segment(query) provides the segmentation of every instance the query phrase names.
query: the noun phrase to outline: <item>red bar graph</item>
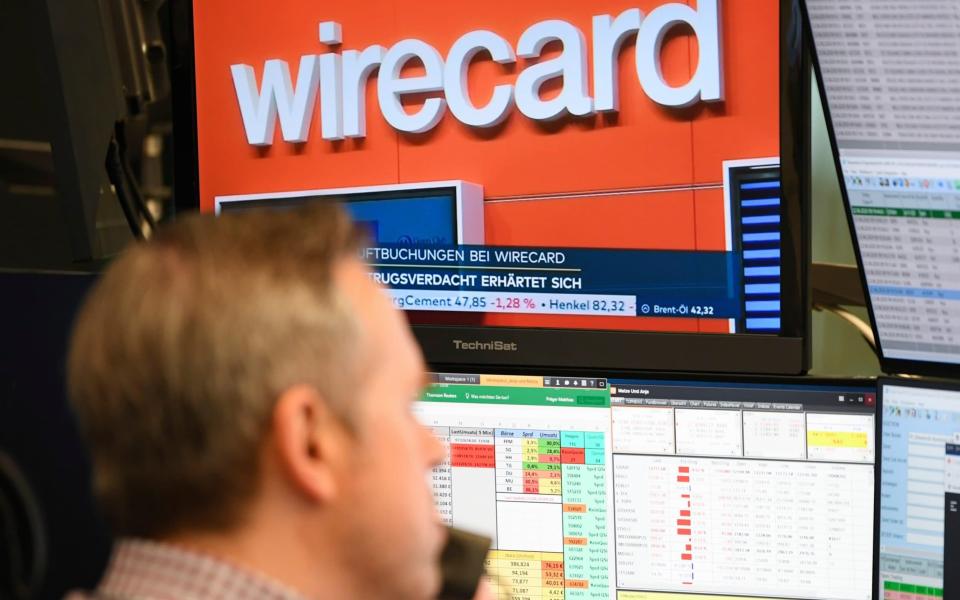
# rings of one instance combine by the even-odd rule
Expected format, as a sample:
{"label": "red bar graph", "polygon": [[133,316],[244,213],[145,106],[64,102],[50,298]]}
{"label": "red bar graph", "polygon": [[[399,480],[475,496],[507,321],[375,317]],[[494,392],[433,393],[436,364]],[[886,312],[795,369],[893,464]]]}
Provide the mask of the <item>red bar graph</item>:
{"label": "red bar graph", "polygon": [[678,466],[676,480],[680,494],[678,516],[676,520],[678,540],[677,551],[678,549],[680,562],[683,566],[679,572],[683,575],[682,584],[692,586],[694,577],[694,564],[692,546],[692,515],[690,487],[691,479],[691,470],[689,466]]}

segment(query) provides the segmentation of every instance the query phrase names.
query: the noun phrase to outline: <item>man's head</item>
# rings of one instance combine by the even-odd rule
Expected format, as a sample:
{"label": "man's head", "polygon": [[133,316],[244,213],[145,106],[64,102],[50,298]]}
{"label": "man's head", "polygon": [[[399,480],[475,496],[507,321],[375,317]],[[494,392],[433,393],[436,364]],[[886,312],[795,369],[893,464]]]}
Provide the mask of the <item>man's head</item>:
{"label": "man's head", "polygon": [[242,537],[259,527],[292,530],[289,548],[274,548],[275,553],[306,551],[333,563],[368,597],[415,598],[429,596],[437,584],[436,558],[442,539],[424,474],[442,455],[436,441],[415,420],[410,409],[423,384],[423,361],[403,320],[372,281],[356,255],[358,236],[341,209],[329,204],[304,210],[186,218],[158,234],[154,240],[131,249],[107,270],[78,317],[69,359],[70,394],[94,460],[95,490],[118,535],[187,540],[194,536]]}

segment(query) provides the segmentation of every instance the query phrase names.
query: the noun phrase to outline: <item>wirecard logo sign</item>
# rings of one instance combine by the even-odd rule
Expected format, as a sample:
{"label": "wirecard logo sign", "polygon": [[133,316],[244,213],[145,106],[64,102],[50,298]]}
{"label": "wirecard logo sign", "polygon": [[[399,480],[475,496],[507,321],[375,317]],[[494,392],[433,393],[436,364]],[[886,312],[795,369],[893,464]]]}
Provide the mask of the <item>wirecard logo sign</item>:
{"label": "wirecard logo sign", "polygon": [[[547,20],[534,24],[524,31],[514,48],[506,39],[489,30],[474,30],[460,37],[443,56],[436,48],[419,39],[404,39],[388,49],[378,44],[359,50],[302,55],[294,87],[288,62],[277,59],[266,60],[259,87],[252,66],[238,63],[230,67],[248,143],[259,146],[272,145],[275,123],[279,119],[283,140],[297,144],[307,140],[319,92],[322,139],[365,138],[365,93],[367,81],[377,69],[377,97],[383,118],[398,131],[423,134],[437,125],[447,110],[464,125],[481,128],[494,127],[505,119],[514,104],[524,116],[536,121],[548,121],[568,115],[582,116],[619,110],[618,55],[624,41],[636,37],[636,75],[647,96],[664,107],[685,107],[700,102],[715,102],[723,99],[719,0],[698,0],[697,9],[676,2],[662,5],[645,15],[637,8],[627,10],[615,17],[600,14],[592,18],[592,57],[588,57],[585,33],[565,20]],[[480,54],[504,66],[523,59],[537,59],[546,45],[558,40],[564,48],[558,56],[532,64],[521,71],[514,84],[496,85],[488,103],[477,107],[468,94],[468,66]],[[684,23],[693,30],[699,45],[699,61],[692,78],[681,86],[671,86],[662,75],[660,61],[662,43],[669,30]],[[342,27],[334,21],[319,24],[319,42],[331,46],[342,44]],[[401,99],[410,94],[439,94],[426,100],[414,113],[406,112]],[[562,79],[561,93],[545,101],[539,94],[543,84],[554,79]],[[401,77],[402,67],[416,58],[423,66],[422,76]],[[588,59],[593,65],[593,97],[589,92]]]}

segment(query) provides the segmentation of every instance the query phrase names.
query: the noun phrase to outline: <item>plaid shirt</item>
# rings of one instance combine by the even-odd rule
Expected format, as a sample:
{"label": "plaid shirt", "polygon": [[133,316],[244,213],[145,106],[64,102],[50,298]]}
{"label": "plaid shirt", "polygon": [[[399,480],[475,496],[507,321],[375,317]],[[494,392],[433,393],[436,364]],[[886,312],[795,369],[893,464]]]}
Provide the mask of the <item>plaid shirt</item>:
{"label": "plaid shirt", "polygon": [[117,542],[108,568],[98,587],[93,593],[73,592],[67,596],[67,600],[305,600],[302,596],[265,576],[239,567],[210,556],[183,549],[167,544],[143,540],[126,539]]}

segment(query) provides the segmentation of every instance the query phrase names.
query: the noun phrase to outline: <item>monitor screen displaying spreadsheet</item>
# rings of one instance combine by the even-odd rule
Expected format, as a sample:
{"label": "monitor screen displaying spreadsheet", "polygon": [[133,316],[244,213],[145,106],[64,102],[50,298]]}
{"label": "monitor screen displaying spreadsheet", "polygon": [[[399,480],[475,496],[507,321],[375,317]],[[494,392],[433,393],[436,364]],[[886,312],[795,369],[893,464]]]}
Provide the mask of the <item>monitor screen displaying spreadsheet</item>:
{"label": "monitor screen displaying spreadsheet", "polygon": [[960,364],[960,111],[956,100],[960,89],[960,5],[954,0],[895,2],[880,0],[806,0],[829,126],[854,233],[878,341],[887,373],[926,372],[943,374]]}
{"label": "monitor screen displaying spreadsheet", "polygon": [[498,600],[564,598],[635,600],[680,600],[692,594],[757,598],[811,598],[827,600],[870,600],[873,591],[874,535],[875,386],[868,382],[783,383],[611,379],[599,376],[437,374],[415,411],[448,447],[448,459],[430,477],[440,513],[446,523],[487,534],[494,540],[487,567]]}
{"label": "monitor screen displaying spreadsheet", "polygon": [[879,583],[885,600],[929,600],[957,597],[960,592],[960,581],[949,581],[960,559],[960,539],[957,534],[960,503],[960,384],[938,384],[892,380],[884,380],[880,388],[883,407],[881,421],[879,545]]}

